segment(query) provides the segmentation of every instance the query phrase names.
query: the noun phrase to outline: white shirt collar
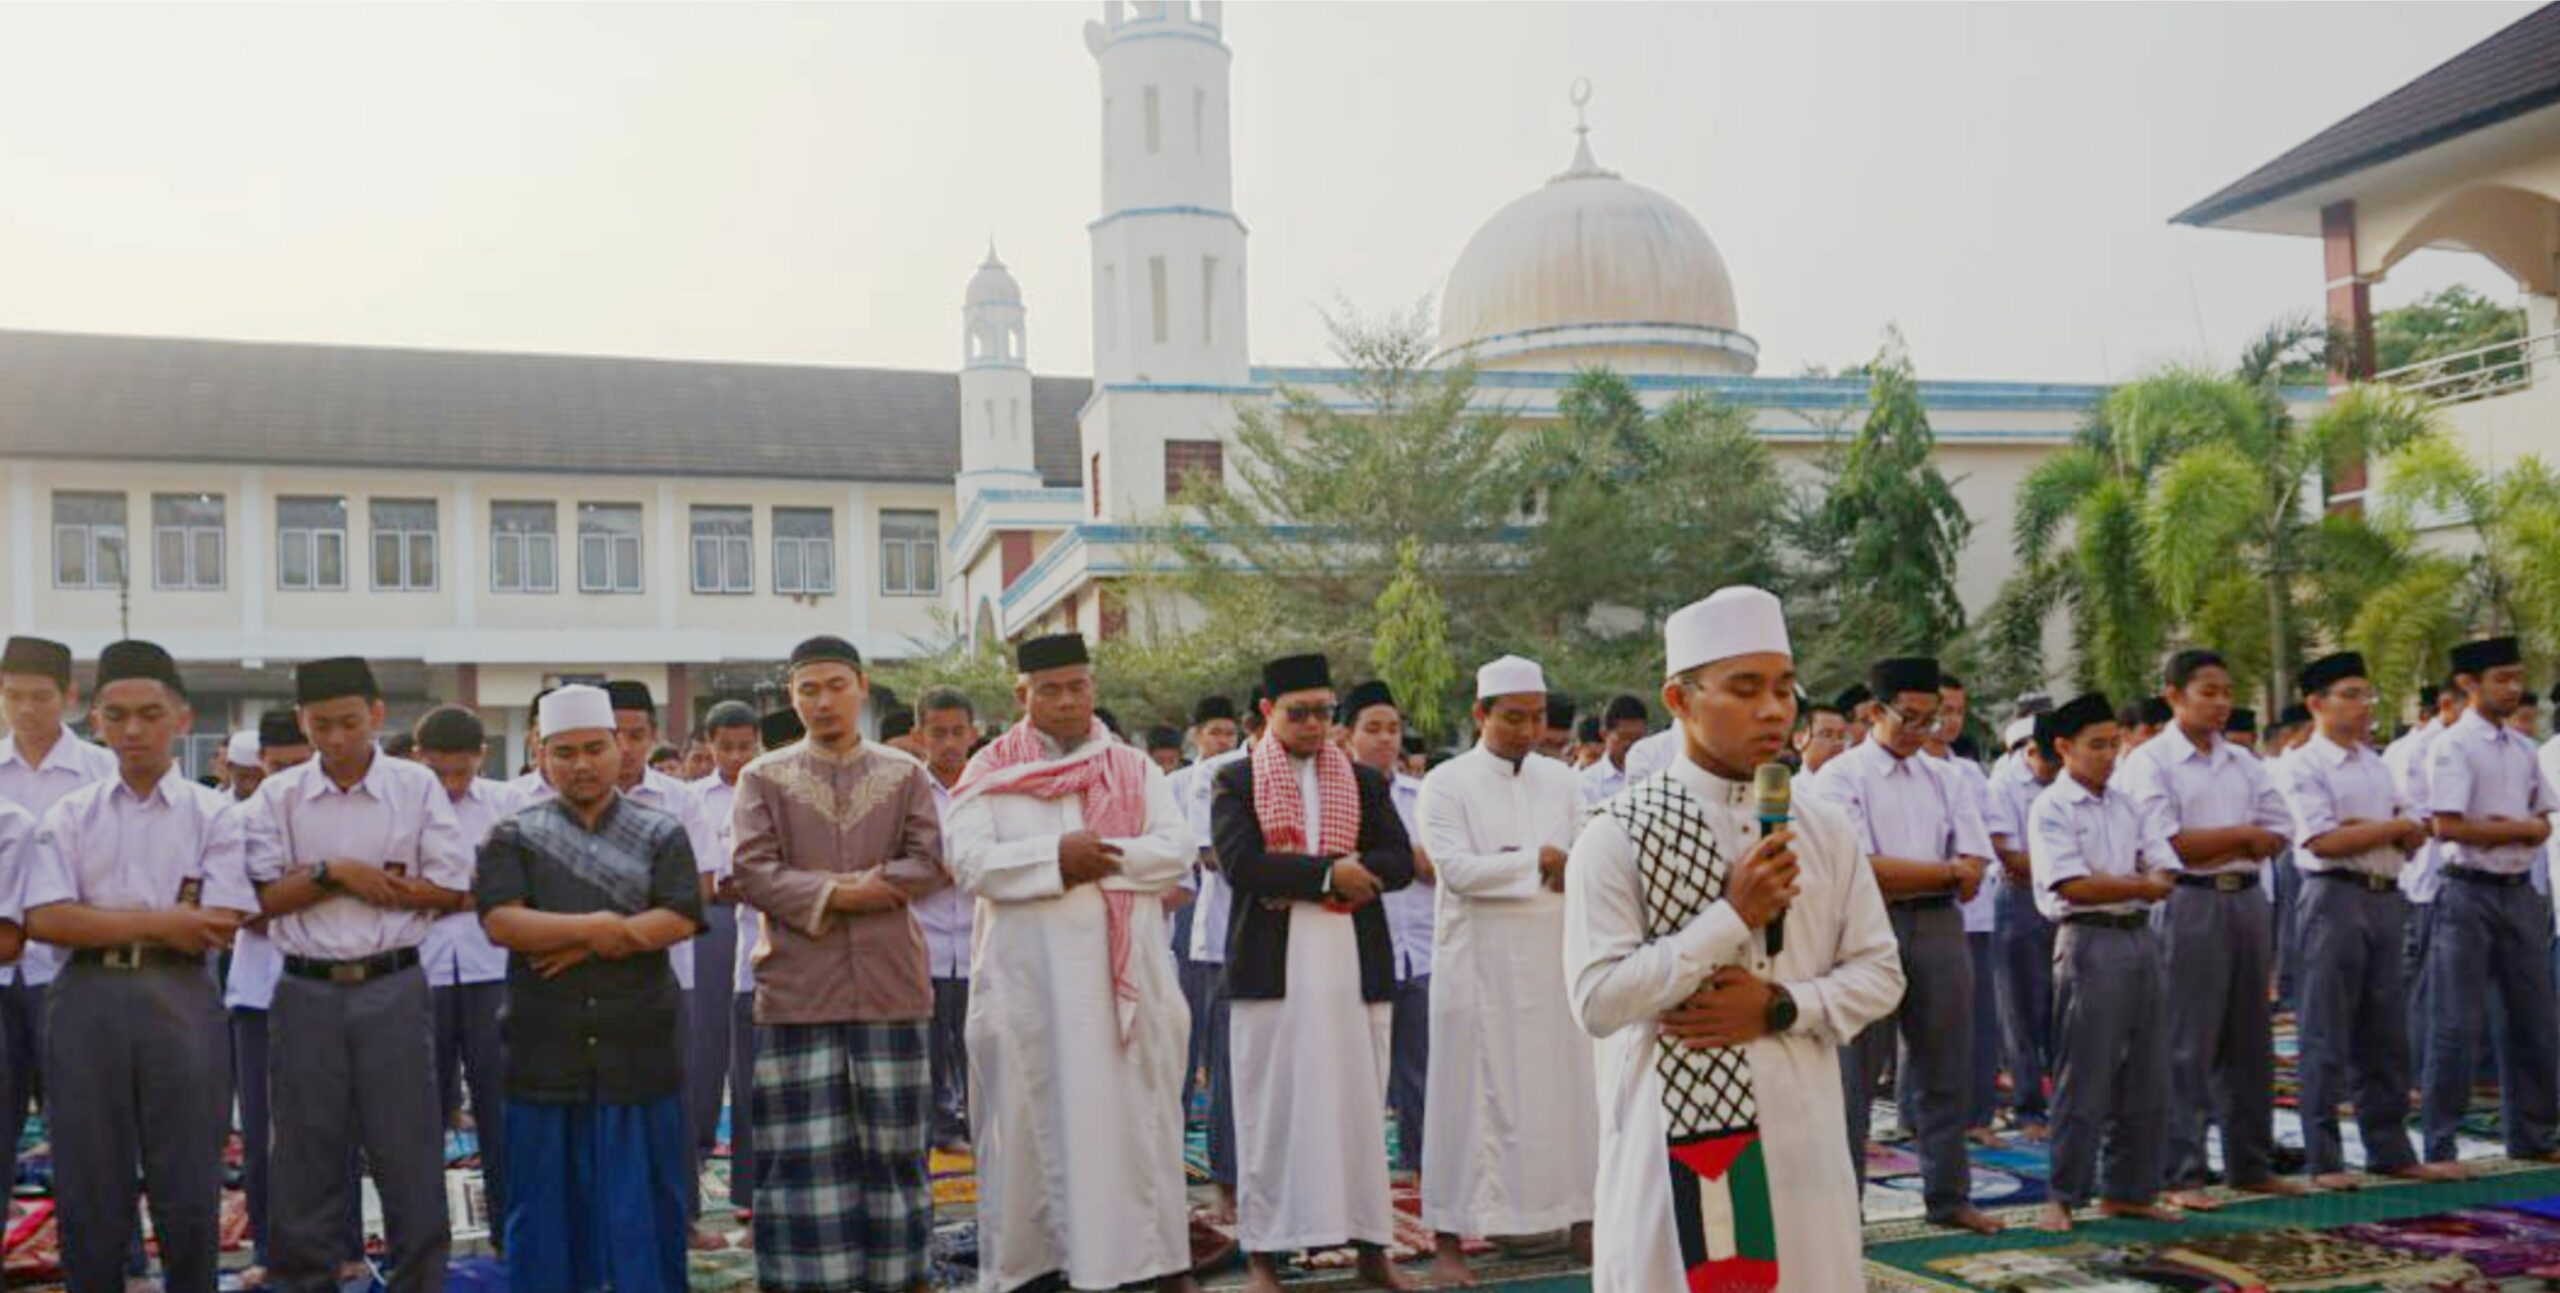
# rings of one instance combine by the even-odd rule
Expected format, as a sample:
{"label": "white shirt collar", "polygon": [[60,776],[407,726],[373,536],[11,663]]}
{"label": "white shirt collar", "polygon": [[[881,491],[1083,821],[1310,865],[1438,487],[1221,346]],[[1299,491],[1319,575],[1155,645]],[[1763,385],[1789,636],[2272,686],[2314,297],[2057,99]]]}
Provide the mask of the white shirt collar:
{"label": "white shirt collar", "polygon": [[[52,768],[66,766],[81,744],[80,739],[67,724],[61,726],[56,739],[43,760],[33,770],[39,773]],[[0,735],[0,765],[15,763],[23,765],[25,761],[14,734]]]}

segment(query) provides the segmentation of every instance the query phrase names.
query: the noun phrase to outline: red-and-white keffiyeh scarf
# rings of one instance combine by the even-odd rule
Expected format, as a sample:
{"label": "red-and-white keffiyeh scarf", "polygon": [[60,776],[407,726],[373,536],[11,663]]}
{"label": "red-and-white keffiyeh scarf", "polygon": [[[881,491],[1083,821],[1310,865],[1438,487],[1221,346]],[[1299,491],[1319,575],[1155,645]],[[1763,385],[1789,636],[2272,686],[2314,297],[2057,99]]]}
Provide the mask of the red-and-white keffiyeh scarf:
{"label": "red-and-white keffiyeh scarf", "polygon": [[1306,819],[1295,762],[1275,738],[1267,734],[1252,747],[1251,760],[1254,805],[1267,851],[1333,858],[1356,854],[1362,820],[1358,784],[1350,759],[1340,748],[1327,742],[1315,756],[1322,841],[1307,840]]}
{"label": "red-and-white keffiyeh scarf", "polygon": [[[1128,839],[1145,834],[1148,758],[1139,750],[1109,738],[1107,730],[1096,722],[1078,752],[1053,759],[1027,718],[1010,728],[971,758],[953,792],[954,804],[980,795],[1009,794],[1050,801],[1072,795],[1079,799],[1085,829],[1105,839]],[[1129,973],[1132,943],[1129,917],[1137,894],[1101,886],[1105,906],[1110,971],[1120,1041],[1125,1047],[1132,1033],[1140,997]]]}

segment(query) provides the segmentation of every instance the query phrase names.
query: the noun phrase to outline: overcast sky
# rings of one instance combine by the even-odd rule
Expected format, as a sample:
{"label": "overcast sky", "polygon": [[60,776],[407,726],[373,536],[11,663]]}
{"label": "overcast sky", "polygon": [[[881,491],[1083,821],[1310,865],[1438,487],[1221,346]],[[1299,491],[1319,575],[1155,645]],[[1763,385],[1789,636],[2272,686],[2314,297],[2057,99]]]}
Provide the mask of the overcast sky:
{"label": "overcast sky", "polygon": [[[1026,288],[1035,369],[1090,371],[1085,222],[1097,214],[1096,76],[1079,31],[1097,5],[0,5],[0,327],[943,368],[957,366],[960,294],[992,231]],[[1817,5],[1229,3],[1237,206],[1250,228],[1253,357],[1263,364],[1325,359],[1319,310],[1338,298],[1374,312],[1435,292],[1469,234],[1494,210],[1564,167],[1572,150],[1567,85],[1591,78],[1593,145],[1601,162],[1688,205],[1721,246],[1767,374],[1862,359],[1888,322],[1904,329],[1924,377],[2119,380],[2163,361],[2227,357],[2270,319],[2320,305],[2316,241],[2168,227],[2168,216],[2527,12],[2528,4]],[[2477,258],[2433,252],[2407,261],[2376,294],[2384,306],[2457,280],[2512,298],[2509,283]]]}

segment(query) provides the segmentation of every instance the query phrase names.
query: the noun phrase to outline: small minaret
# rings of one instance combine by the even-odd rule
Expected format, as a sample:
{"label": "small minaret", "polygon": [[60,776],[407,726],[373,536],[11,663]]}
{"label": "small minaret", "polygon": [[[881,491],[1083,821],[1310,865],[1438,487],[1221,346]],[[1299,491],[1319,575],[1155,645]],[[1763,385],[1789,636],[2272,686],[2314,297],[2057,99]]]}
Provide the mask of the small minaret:
{"label": "small minaret", "polygon": [[991,238],[986,259],[968,282],[963,307],[963,363],[958,377],[961,456],[960,491],[964,500],[979,488],[1037,485],[1032,429],[1032,379],[1027,365],[1024,303],[1019,285],[998,257]]}

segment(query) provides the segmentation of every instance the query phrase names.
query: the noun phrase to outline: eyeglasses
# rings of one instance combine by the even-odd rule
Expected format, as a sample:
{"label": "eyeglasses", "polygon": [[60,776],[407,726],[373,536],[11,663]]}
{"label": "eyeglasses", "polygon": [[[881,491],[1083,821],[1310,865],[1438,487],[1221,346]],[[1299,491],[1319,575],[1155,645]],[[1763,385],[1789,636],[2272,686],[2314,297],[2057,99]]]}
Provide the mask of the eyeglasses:
{"label": "eyeglasses", "polygon": [[1903,726],[1915,728],[1926,728],[1935,725],[1939,716],[1935,710],[1917,713],[1899,708],[1888,706],[1885,712],[1889,713]]}
{"label": "eyeglasses", "polygon": [[1303,723],[1328,718],[1334,710],[1330,703],[1308,703],[1285,706],[1279,712],[1290,721]]}

